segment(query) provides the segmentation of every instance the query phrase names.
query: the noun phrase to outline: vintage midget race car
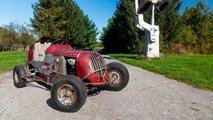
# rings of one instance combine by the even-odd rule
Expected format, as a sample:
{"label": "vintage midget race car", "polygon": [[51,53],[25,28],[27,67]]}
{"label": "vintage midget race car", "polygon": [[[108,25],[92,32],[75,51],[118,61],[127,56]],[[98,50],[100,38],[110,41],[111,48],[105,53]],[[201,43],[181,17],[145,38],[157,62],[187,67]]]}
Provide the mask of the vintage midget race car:
{"label": "vintage midget race car", "polygon": [[42,38],[37,41],[31,45],[29,49],[28,56],[27,66],[26,67],[18,65],[14,68],[13,75],[14,84],[17,88],[21,88],[26,86],[28,82],[36,82],[42,84],[50,89],[52,101],[59,110],[67,112],[76,112],[84,105],[87,98],[87,94],[91,87],[103,87],[107,90],[114,91],[119,91],[123,89],[128,83],[129,79],[129,75],[128,71],[125,66],[119,63],[114,62],[107,64],[103,58],[99,53],[91,51],[75,50],[71,46],[66,44],[66,40],[63,39],[59,40],[52,41],[46,38]]}

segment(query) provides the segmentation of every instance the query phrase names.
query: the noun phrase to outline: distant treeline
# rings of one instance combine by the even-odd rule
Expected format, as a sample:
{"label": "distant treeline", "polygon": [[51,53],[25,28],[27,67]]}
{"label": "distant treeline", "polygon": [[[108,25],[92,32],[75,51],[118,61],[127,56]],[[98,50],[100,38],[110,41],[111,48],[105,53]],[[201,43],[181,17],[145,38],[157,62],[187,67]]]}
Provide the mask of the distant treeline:
{"label": "distant treeline", "polygon": [[29,28],[25,25],[20,25],[13,23],[8,24],[10,25],[5,25],[0,27],[0,51],[14,51],[22,48],[22,49],[24,52],[29,44],[30,44],[34,41],[34,37],[33,34]]}
{"label": "distant treeline", "polygon": [[[166,53],[189,54],[213,54],[213,13],[210,9],[208,4],[203,0],[198,0],[196,6],[184,9],[186,10],[182,13],[179,12],[183,3],[178,0],[172,0],[170,3],[169,10],[165,12],[156,14],[156,24],[160,26],[160,47],[161,53]],[[107,27],[103,29],[103,33],[102,34],[101,39],[105,48],[108,52],[121,53],[135,53],[142,54],[144,46],[144,32],[136,28],[135,17],[136,15],[134,5],[134,0],[121,0],[117,5],[117,9],[115,12],[114,16],[110,19]],[[150,22],[151,16],[150,12],[145,12],[144,15],[147,22]]]}

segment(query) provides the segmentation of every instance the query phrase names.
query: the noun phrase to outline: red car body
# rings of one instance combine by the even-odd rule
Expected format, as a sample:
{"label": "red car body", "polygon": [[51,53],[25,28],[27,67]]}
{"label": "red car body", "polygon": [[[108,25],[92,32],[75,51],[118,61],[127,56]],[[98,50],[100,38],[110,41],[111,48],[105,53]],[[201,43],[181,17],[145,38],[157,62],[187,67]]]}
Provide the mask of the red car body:
{"label": "red car body", "polygon": [[60,40],[52,41],[48,39],[41,38],[41,39],[32,44],[29,49],[27,66],[18,65],[14,67],[13,74],[13,78],[14,84],[17,88],[21,88],[26,86],[28,82],[36,82],[42,85],[51,91],[51,97],[54,105],[62,111],[69,112],[76,112],[85,104],[88,94],[92,92],[94,94],[98,93],[97,88],[102,87],[107,90],[114,91],[121,91],[128,84],[129,78],[129,73],[125,66],[120,63],[116,62],[112,62],[106,65],[105,61],[99,53],[91,51],[75,50],[69,45],[64,44],[67,40]]}
{"label": "red car body", "polygon": [[[77,76],[84,80],[90,84],[96,86],[96,85],[100,85],[108,83],[107,77],[106,64],[105,62],[99,53],[95,52],[78,50],[73,49],[70,45],[51,45],[45,50],[45,54],[47,54],[55,56],[62,56],[71,58],[76,59]],[[34,58],[35,44],[41,41],[38,41],[31,45],[31,46],[28,53],[28,63],[30,66],[34,60]],[[45,73],[39,73],[39,75],[46,83],[48,77]],[[43,64],[47,67],[51,65],[49,63]],[[104,74],[100,75],[100,72],[104,72]]]}

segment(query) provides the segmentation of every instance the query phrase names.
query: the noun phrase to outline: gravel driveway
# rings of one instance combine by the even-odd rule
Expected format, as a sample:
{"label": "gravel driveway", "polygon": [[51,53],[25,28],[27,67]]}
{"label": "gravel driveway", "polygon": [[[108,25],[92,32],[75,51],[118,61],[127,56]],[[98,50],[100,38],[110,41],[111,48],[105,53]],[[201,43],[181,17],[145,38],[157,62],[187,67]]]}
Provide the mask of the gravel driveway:
{"label": "gravel driveway", "polygon": [[[0,120],[15,120],[13,119],[22,120],[33,120],[31,119],[40,120],[69,120],[138,120],[213,120],[213,92],[202,90],[197,89],[183,83],[178,82],[164,77],[164,76],[149,72],[139,68],[128,65],[126,65],[130,73],[130,81],[126,88],[120,92],[116,92],[102,91],[98,94],[93,96],[88,96],[87,100],[84,106],[78,112],[74,113],[64,113],[57,110],[54,106],[50,98],[50,92],[37,84],[29,84],[28,87],[23,88],[19,89],[15,88],[12,81],[12,72],[8,72],[0,75]],[[114,60],[107,60],[108,63]]]}

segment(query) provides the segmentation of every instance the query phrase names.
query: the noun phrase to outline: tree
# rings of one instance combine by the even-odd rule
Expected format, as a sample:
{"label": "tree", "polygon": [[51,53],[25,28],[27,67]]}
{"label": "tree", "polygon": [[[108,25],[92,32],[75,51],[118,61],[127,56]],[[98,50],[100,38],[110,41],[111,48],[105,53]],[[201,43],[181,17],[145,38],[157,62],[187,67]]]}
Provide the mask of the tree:
{"label": "tree", "polygon": [[6,25],[4,26],[2,38],[3,38],[2,41],[4,46],[6,46],[11,50],[13,50],[13,46],[18,43],[18,37],[17,28],[17,24],[16,24],[12,22],[8,25]]}
{"label": "tree", "polygon": [[196,46],[194,49],[198,50],[195,52],[198,53],[202,54],[207,53],[210,51],[212,51],[213,53],[212,46],[211,48],[213,40],[211,36],[212,36],[213,24],[213,14],[210,10],[208,4],[204,4],[206,3],[202,0],[200,0],[196,3],[198,4],[194,7],[188,8],[184,11],[183,18],[185,25],[191,27],[193,31],[195,36],[197,36]]}
{"label": "tree", "polygon": [[22,25],[20,26],[19,27],[19,39],[18,37],[19,41],[19,44],[22,45],[23,49],[23,51],[25,51],[28,45],[32,44],[34,41],[34,37],[32,33],[30,32],[29,28],[25,27],[27,26]]}
{"label": "tree", "polygon": [[3,38],[5,30],[5,28],[1,27],[0,28],[0,44],[1,46],[4,42],[3,43],[4,38]]}
{"label": "tree", "polygon": [[167,53],[171,52],[171,48],[170,48],[172,44],[176,38],[180,33],[182,30],[184,26],[182,19],[182,17],[179,13],[180,8],[182,4],[183,3],[179,0],[171,0],[167,11],[159,13],[156,14],[156,24],[159,25],[160,29],[160,40],[161,52],[166,53]]}
{"label": "tree", "polygon": [[64,22],[66,22],[66,21],[62,21],[61,17],[62,18],[64,14],[63,10],[64,11],[61,0],[39,0],[39,2],[32,6],[34,10],[34,19],[31,19],[33,29],[34,28],[35,28],[35,32],[38,33],[39,36],[43,36],[56,39],[63,37],[63,32],[60,31],[60,29],[63,25]]}
{"label": "tree", "polygon": [[67,19],[67,25],[66,23],[64,27],[65,29],[65,36],[71,40],[70,43],[72,45],[76,48],[85,48],[86,46],[86,41],[85,43],[86,38],[86,35],[84,31],[85,30],[84,15],[82,11],[81,11],[79,7],[74,1],[70,0],[66,0],[65,3],[65,17],[63,18]]}
{"label": "tree", "polygon": [[22,47],[23,47],[24,52],[26,48],[26,47],[34,41],[34,37],[32,32],[31,32],[29,28],[24,25],[22,25],[16,24],[12,22],[8,25],[4,25],[3,27],[0,27],[0,51],[17,50],[17,48]]}
{"label": "tree", "polygon": [[72,0],[40,0],[38,1],[40,2],[33,5],[34,13],[34,19],[31,19],[32,25],[37,33],[41,36],[45,36],[53,39],[57,39],[62,38],[69,39],[69,45],[70,43],[73,47],[81,49],[81,48],[85,49],[86,48],[93,49],[96,38],[97,32],[95,24],[87,17],[89,16],[85,16],[83,12],[76,3]]}
{"label": "tree", "polygon": [[96,37],[98,33],[97,31],[97,27],[96,27],[95,23],[92,22],[92,20],[90,20],[88,16],[85,16],[85,26],[86,40],[87,45],[85,45],[89,48],[87,49],[93,50],[94,50],[94,49],[96,46]]}
{"label": "tree", "polygon": [[186,26],[182,29],[184,30],[178,35],[176,39],[177,41],[176,43],[182,44],[180,45],[186,48],[185,49],[186,51],[184,52],[190,53],[194,53],[194,48],[196,47],[197,43],[197,37],[194,33],[194,32],[190,26]]}
{"label": "tree", "polygon": [[[134,5],[132,0],[122,0],[117,4],[117,9],[114,16],[106,28],[104,28],[103,33],[101,38],[106,49],[110,51],[123,52],[135,52],[141,54],[143,50],[144,46],[144,35],[145,35],[143,31],[137,29],[135,23],[135,12]],[[173,0],[169,6],[169,11],[162,13],[157,13],[156,16],[156,21],[157,23],[160,27],[161,32],[160,33],[161,51],[169,51],[172,43],[179,34],[183,28],[183,25],[181,15],[179,14],[179,10],[182,3],[182,2],[175,0]],[[151,15],[150,11],[144,13],[144,17],[146,21],[151,21]],[[115,44],[117,45],[119,46],[115,46]]]}
{"label": "tree", "polygon": [[138,39],[137,36],[137,30],[135,20],[135,15],[136,15],[133,2],[132,0],[121,0],[117,5],[117,9],[115,13],[113,18],[109,20],[109,23],[107,27],[103,29],[103,33],[102,34],[101,39],[106,50],[110,52],[114,52],[129,53],[134,51],[136,47],[136,43]]}
{"label": "tree", "polygon": [[113,46],[112,39],[113,36],[110,35],[113,33],[113,25],[114,27],[113,19],[109,19],[108,22],[108,26],[104,28],[103,29],[103,33],[101,33],[101,38],[100,38],[102,42],[104,47],[107,51],[112,52],[114,51],[115,52],[114,48],[116,47],[110,47],[112,44]]}

